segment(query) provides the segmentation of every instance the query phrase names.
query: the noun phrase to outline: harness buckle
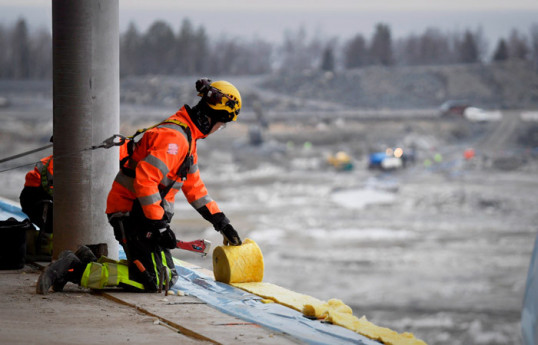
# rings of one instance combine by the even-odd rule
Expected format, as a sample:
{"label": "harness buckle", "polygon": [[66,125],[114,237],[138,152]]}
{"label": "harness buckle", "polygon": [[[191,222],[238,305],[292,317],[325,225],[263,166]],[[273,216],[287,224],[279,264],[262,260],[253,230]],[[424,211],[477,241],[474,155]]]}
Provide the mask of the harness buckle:
{"label": "harness buckle", "polygon": [[108,138],[105,140],[103,142],[99,147],[108,148],[115,146],[120,146],[124,144],[126,140],[126,137],[122,135],[118,134],[114,134],[114,135],[109,138]]}

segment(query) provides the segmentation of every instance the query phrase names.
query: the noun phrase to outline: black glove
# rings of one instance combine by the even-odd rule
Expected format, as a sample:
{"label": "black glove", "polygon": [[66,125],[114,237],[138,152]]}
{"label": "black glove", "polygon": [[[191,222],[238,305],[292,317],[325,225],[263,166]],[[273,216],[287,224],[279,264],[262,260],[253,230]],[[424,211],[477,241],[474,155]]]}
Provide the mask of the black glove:
{"label": "black glove", "polygon": [[161,232],[165,231],[168,227],[168,223],[164,220],[156,220],[146,219],[145,225],[142,230],[143,232],[140,236],[148,241],[152,241],[157,242],[161,236]]}
{"label": "black glove", "polygon": [[221,212],[211,215],[210,213],[209,216],[205,219],[207,219],[211,222],[214,227],[216,231],[220,231],[222,229],[227,225],[230,223],[229,219]]}
{"label": "black glove", "polygon": [[158,243],[161,247],[169,249],[173,249],[177,247],[177,242],[175,234],[169,226],[165,227],[167,228],[161,229],[159,239],[158,238]]}
{"label": "black glove", "polygon": [[231,224],[226,224],[223,228],[219,230],[223,237],[223,244],[225,245],[229,245],[238,246],[242,244],[242,242],[237,232],[233,227]]}
{"label": "black glove", "polygon": [[112,227],[113,227],[115,239],[120,243],[122,244],[126,243],[127,240],[125,231],[123,228],[123,224],[122,224],[128,213],[124,213],[118,212],[117,213],[109,214],[108,217],[109,222]]}
{"label": "black glove", "polygon": [[203,216],[204,220],[205,219],[212,223],[216,231],[220,232],[223,236],[223,241],[224,245],[241,245],[242,242],[237,232],[230,223],[229,219],[221,212],[211,214],[207,207],[204,206],[196,210]]}

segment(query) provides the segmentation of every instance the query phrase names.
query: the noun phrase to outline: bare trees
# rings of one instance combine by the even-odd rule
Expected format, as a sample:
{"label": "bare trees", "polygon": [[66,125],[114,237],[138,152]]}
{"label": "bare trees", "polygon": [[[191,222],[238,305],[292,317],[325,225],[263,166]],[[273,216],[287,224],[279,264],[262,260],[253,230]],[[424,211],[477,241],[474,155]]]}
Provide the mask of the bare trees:
{"label": "bare trees", "polygon": [[459,62],[466,63],[474,63],[479,62],[479,55],[478,46],[474,35],[469,31],[465,31],[462,42],[459,45]]}
{"label": "bare trees", "polygon": [[173,29],[168,23],[161,21],[154,22],[145,33],[140,33],[134,24],[130,24],[126,32],[121,35],[120,57],[121,61],[120,68],[122,75],[145,74],[168,74],[172,73],[177,75],[214,74],[228,73],[233,74],[245,74],[268,73],[271,68],[271,46],[263,41],[257,40],[249,44],[237,39],[229,38],[224,35],[212,42],[202,26],[195,28],[190,20],[185,19],[181,22],[178,32],[174,33]]}
{"label": "bare trees", "polygon": [[538,70],[538,24],[533,24],[530,29],[528,36],[515,29],[511,30],[510,35],[506,38],[500,38],[495,51],[492,57],[492,61],[502,61],[510,59],[521,60],[527,60],[535,62],[537,68]]}
{"label": "bare trees", "polygon": [[376,25],[376,28],[373,36],[371,45],[370,50],[370,56],[372,64],[388,66],[393,64],[392,39],[390,27],[388,25],[380,23]]}
{"label": "bare trees", "polygon": [[392,36],[390,26],[381,23],[376,25],[375,31],[370,42],[365,39],[362,34],[358,34],[345,43],[343,50],[345,68],[355,68],[370,65],[379,65],[388,66],[394,64],[394,58]]}
{"label": "bare trees", "polygon": [[521,34],[517,30],[513,29],[508,40],[508,45],[509,57],[522,60],[526,60],[529,55],[530,51],[526,38]]}
{"label": "bare trees", "polygon": [[362,35],[358,34],[345,43],[343,50],[345,68],[353,68],[371,65],[381,65],[385,66],[396,65],[424,65],[484,62],[487,50],[487,42],[480,28],[473,31],[467,30],[463,33],[445,33],[436,28],[426,28],[422,34],[413,34],[393,41],[390,27],[385,24],[377,24],[373,35],[370,41],[366,40]]}
{"label": "bare trees", "polygon": [[445,33],[436,28],[429,27],[422,34],[405,37],[397,41],[395,45],[395,52],[397,63],[401,65],[424,65],[485,62],[488,45],[480,28],[473,31],[467,29],[462,33]]}
{"label": "bare trees", "polygon": [[356,34],[352,39],[348,41],[344,48],[344,60],[345,68],[351,69],[354,68],[358,68],[364,66],[369,63],[368,58],[367,43],[365,39],[362,34]]}
{"label": "bare trees", "polygon": [[396,60],[403,65],[421,65],[444,64],[453,62],[450,38],[438,29],[434,28],[427,28],[421,35],[412,35],[396,42],[395,49],[397,56]]}
{"label": "bare trees", "polygon": [[508,48],[505,40],[504,39],[500,39],[494,52],[492,59],[494,61],[504,61],[508,59],[509,57]]}
{"label": "bare trees", "polygon": [[52,39],[50,33],[43,28],[31,33],[25,20],[21,18],[15,24],[12,28],[7,28],[0,25],[0,78],[7,79],[37,79],[50,78],[52,74]]}
{"label": "bare trees", "polygon": [[[270,43],[259,38],[251,40],[228,36],[224,31],[217,37],[210,37],[203,26],[195,27],[189,19],[183,19],[175,28],[165,21],[156,21],[143,33],[132,23],[120,36],[120,71],[122,75],[165,74],[186,75],[261,74],[279,71],[286,73],[318,70],[329,71],[358,68],[373,65],[389,66],[394,65],[423,65],[469,63],[482,63],[512,59],[534,61],[538,71],[538,23],[531,28],[528,35],[513,29],[506,38],[499,39],[488,57],[488,45],[481,28],[459,32],[444,32],[434,27],[426,28],[423,32],[394,39],[389,25],[382,23],[377,24],[370,38],[358,32],[342,43],[336,38],[324,38],[317,32],[310,36],[304,28],[286,31],[281,44]],[[20,19],[11,27],[0,26],[0,79],[46,79],[52,76],[52,40],[50,32],[43,29],[31,30],[24,19]]]}
{"label": "bare trees", "polygon": [[538,71],[538,23],[533,25],[532,26],[530,30],[530,43],[532,54],[531,58],[534,63],[535,67],[535,71]]}

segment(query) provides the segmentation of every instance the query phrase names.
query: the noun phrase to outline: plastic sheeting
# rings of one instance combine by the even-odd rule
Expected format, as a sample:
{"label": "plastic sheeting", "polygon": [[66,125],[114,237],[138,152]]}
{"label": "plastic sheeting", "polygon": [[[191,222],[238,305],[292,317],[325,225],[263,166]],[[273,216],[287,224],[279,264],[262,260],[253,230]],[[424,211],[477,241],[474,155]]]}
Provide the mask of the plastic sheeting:
{"label": "plastic sheeting", "polygon": [[521,323],[522,330],[523,342],[526,345],[538,345],[538,265],[538,235],[537,235],[531,260],[528,272],[524,299],[523,304]]}
{"label": "plastic sheeting", "polygon": [[[195,270],[182,266],[176,262],[176,268],[180,278],[171,289],[175,292],[179,290],[189,295],[194,296],[222,312],[265,327],[274,331],[285,333],[307,344],[346,344],[369,345],[379,345],[380,343],[365,337],[348,329],[319,321],[306,318],[299,312],[276,303],[262,303],[260,297],[226,284],[219,282]],[[121,247],[119,257],[125,259],[125,255]]]}
{"label": "plastic sheeting", "polygon": [[300,313],[294,310],[276,303],[262,303],[260,297],[223,283],[218,282],[191,269],[176,265],[180,277],[171,290],[180,290],[194,296],[221,311],[247,321],[252,322],[273,330],[288,334],[309,344],[346,344],[379,345],[379,343],[345,328],[306,318]]}
{"label": "plastic sheeting", "polygon": [[26,214],[22,212],[21,208],[16,203],[6,199],[2,198],[0,198],[0,220],[5,220],[11,217],[13,217],[18,220],[21,221],[27,218],[28,218]]}

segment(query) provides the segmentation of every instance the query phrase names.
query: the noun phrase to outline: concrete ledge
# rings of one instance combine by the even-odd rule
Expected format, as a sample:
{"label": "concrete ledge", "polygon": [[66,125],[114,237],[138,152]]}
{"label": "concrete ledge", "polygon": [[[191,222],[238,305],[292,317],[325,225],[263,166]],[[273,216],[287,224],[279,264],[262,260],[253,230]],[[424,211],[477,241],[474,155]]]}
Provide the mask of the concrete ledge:
{"label": "concrete ledge", "polygon": [[222,313],[191,296],[166,296],[159,294],[128,293],[119,290],[94,293],[68,282],[63,292],[58,292],[43,296],[35,294],[35,286],[40,272],[38,268],[28,265],[23,269],[10,271],[6,270],[0,271],[0,304],[2,308],[0,315],[0,344],[47,344],[68,345],[77,343],[90,344],[146,344],[150,343],[207,344],[294,344],[301,343],[287,335],[279,334]]}

